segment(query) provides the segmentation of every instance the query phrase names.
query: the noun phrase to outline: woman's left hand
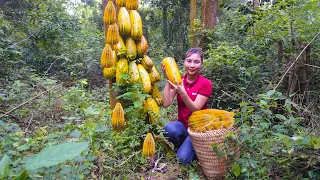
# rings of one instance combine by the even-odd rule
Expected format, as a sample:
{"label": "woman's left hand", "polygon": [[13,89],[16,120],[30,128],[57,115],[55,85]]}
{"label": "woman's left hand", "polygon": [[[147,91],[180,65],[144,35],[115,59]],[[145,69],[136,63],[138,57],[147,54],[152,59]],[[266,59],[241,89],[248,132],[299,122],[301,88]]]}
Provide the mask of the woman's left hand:
{"label": "woman's left hand", "polygon": [[180,85],[176,80],[176,84],[178,85],[173,84],[171,81],[167,80],[171,86],[174,91],[181,96],[183,96],[187,95],[187,93],[182,83]]}

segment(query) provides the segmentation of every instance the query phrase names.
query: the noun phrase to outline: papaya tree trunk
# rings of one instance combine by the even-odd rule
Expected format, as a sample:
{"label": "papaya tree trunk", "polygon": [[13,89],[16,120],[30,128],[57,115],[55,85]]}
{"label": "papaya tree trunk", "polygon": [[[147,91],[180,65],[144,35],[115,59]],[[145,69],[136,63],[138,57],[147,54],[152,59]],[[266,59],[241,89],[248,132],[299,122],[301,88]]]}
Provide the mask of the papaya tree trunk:
{"label": "papaya tree trunk", "polygon": [[189,15],[190,23],[189,33],[190,37],[190,47],[196,47],[197,45],[197,40],[195,35],[194,26],[194,21],[196,18],[196,12],[197,8],[196,4],[196,0],[190,0],[190,17]]}

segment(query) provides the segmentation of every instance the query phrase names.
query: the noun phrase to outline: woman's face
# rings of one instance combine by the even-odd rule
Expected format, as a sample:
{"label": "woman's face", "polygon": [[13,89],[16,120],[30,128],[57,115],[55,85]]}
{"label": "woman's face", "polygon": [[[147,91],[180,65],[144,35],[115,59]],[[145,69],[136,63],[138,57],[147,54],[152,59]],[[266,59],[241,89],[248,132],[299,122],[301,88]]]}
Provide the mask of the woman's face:
{"label": "woman's face", "polygon": [[199,55],[195,53],[192,54],[185,59],[184,64],[186,71],[188,75],[195,75],[199,73],[202,67],[202,64],[201,59]]}

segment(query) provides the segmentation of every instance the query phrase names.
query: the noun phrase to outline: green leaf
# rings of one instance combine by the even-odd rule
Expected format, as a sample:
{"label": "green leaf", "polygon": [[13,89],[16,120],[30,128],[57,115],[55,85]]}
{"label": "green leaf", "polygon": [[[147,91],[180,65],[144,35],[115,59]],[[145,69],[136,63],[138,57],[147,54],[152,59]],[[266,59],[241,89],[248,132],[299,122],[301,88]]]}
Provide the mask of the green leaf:
{"label": "green leaf", "polygon": [[135,108],[137,108],[143,106],[143,103],[140,101],[134,101],[133,103]]}
{"label": "green leaf", "polygon": [[198,175],[198,174],[191,172],[189,174],[189,179],[192,180],[199,180],[200,179]]}
{"label": "green leaf", "polygon": [[316,149],[320,149],[320,138],[318,137],[317,139],[313,140],[313,143],[314,149],[318,150]]}
{"label": "green leaf", "polygon": [[90,106],[90,107],[83,109],[85,115],[88,116],[99,115],[100,113],[100,111],[95,108],[94,108]]}
{"label": "green leaf", "polygon": [[267,102],[263,100],[260,100],[259,104],[260,103],[262,105],[267,105]]}
{"label": "green leaf", "polygon": [[275,93],[275,90],[270,90],[267,92],[267,96],[269,96],[269,97]]}
{"label": "green leaf", "polygon": [[6,177],[9,167],[10,163],[10,159],[9,156],[6,155],[1,159],[0,164],[0,179],[4,179]]}
{"label": "green leaf", "polygon": [[275,114],[276,118],[277,118],[284,121],[288,120],[284,115],[280,114]]}
{"label": "green leaf", "polygon": [[217,156],[219,158],[221,158],[223,155],[223,151],[220,149],[218,149]]}
{"label": "green leaf", "polygon": [[102,132],[107,131],[107,130],[106,126],[100,125],[99,125],[95,127],[94,132]]}
{"label": "green leaf", "polygon": [[232,166],[232,169],[235,176],[238,177],[240,175],[241,171],[240,165],[239,167],[235,162]]}
{"label": "green leaf", "polygon": [[75,130],[71,132],[70,135],[71,137],[76,138],[80,137],[82,134],[82,132],[77,130]]}
{"label": "green leaf", "polygon": [[28,171],[27,170],[23,170],[20,174],[13,179],[14,180],[27,180],[31,179],[28,174]]}
{"label": "green leaf", "polygon": [[46,148],[36,155],[35,158],[29,160],[26,164],[26,169],[29,170],[35,170],[39,168],[52,166],[57,165],[68,160],[72,159],[81,154],[81,152],[88,148],[89,144],[88,142],[80,142],[76,143],[64,143]]}
{"label": "green leaf", "polygon": [[214,152],[216,152],[218,147],[218,144],[214,143],[210,146],[212,146]]}
{"label": "green leaf", "polygon": [[251,166],[255,169],[257,168],[257,164],[256,161],[255,161],[251,159],[250,158],[249,162]]}

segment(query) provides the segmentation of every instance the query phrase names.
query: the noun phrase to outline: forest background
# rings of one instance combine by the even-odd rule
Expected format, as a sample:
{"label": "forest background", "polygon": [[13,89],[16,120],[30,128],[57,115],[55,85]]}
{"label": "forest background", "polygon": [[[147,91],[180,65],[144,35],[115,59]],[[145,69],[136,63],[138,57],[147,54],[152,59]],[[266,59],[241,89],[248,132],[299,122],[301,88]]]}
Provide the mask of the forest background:
{"label": "forest background", "polygon": [[[141,155],[141,141],[153,127],[140,121],[139,117],[135,112],[135,103],[125,109],[129,127],[121,134],[111,131],[111,121],[110,99],[107,80],[103,78],[102,69],[99,62],[102,49],[105,43],[102,4],[101,0],[0,0],[0,139],[0,179],[56,179],[134,179],[138,178],[181,179],[204,179],[203,175],[197,163],[187,166],[179,165],[174,157],[165,153],[161,146],[157,144],[158,154],[166,154],[161,163],[166,163],[165,170],[153,172],[147,159]],[[319,77],[320,61],[320,2],[316,0],[276,0],[272,1],[218,0],[187,1],[183,0],[141,0],[139,10],[143,23],[144,35],[149,42],[149,54],[158,69],[162,59],[171,56],[175,58],[183,74],[182,64],[185,51],[191,47],[201,47],[205,52],[204,68],[201,73],[213,82],[213,93],[209,101],[210,107],[233,111],[240,134],[237,140],[241,148],[241,157],[232,164],[227,179],[320,179],[320,123],[319,118],[320,104]],[[161,108],[162,122],[176,118],[176,104],[167,109]],[[62,144],[55,151],[55,156],[45,156],[53,152],[41,151],[47,147],[55,147]],[[128,93],[121,96],[133,100],[133,94]],[[158,88],[163,89],[165,82],[163,76]],[[156,136],[162,136],[161,126],[158,130]],[[52,164],[42,163],[48,157]],[[61,155],[65,155],[65,160],[59,161]],[[69,152],[70,149],[78,149],[78,152]]]}

